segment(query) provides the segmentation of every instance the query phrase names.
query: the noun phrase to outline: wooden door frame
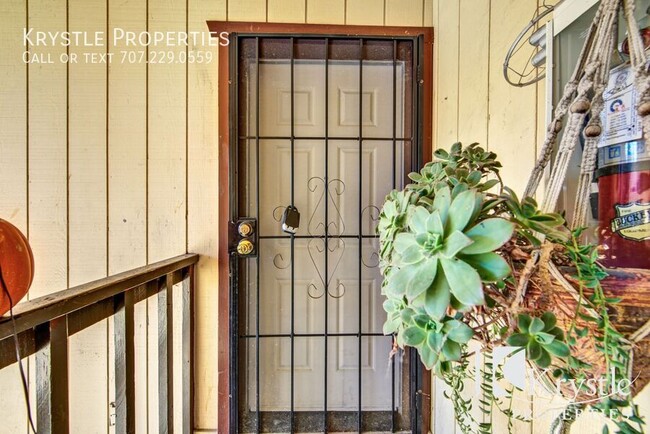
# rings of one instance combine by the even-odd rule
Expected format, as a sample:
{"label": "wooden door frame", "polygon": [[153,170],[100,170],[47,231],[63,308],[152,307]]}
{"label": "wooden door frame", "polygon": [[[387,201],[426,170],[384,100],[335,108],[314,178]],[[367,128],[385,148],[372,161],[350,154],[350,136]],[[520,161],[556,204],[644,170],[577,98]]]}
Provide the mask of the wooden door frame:
{"label": "wooden door frame", "polygon": [[[219,244],[218,257],[218,354],[217,362],[218,378],[218,432],[230,433],[230,389],[231,385],[230,358],[231,337],[230,328],[230,288],[228,240],[229,236],[230,204],[229,180],[230,168],[230,127],[229,123],[230,103],[230,88],[238,84],[230,81],[229,47],[221,44],[218,49],[218,91],[219,113],[218,117],[219,139],[218,156],[219,160],[218,233]],[[388,38],[410,36],[422,36],[424,40],[424,63],[421,83],[423,94],[423,126],[422,153],[426,163],[432,156],[433,46],[433,28],[425,27],[368,26],[239,22],[207,21],[208,27],[213,36],[219,38],[222,32],[244,34],[335,34],[353,37],[374,36],[384,36]],[[423,401],[423,427],[430,427],[431,381],[429,374],[423,377],[422,395]]]}

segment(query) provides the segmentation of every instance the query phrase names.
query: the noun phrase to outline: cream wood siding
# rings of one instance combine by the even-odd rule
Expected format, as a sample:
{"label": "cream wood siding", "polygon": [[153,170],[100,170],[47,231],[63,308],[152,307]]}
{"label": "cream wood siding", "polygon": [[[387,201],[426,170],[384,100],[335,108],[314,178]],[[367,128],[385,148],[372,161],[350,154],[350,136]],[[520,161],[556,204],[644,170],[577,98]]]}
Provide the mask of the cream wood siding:
{"label": "cream wood siding", "polygon": [[[196,432],[216,432],[217,410],[217,278],[218,116],[216,48],[191,47],[187,50],[212,50],[215,60],[210,64],[147,65],[143,63],[24,65],[22,58],[22,27],[52,30],[110,31],[114,26],[138,32],[147,30],[206,31],[206,20],[254,21],[405,26],[431,26],[435,27],[434,80],[434,147],[447,146],[456,141],[480,142],[500,155],[505,180],[521,191],[544,133],[544,84],[521,89],[508,86],[501,77],[501,65],[506,48],[534,12],[535,0],[24,0],[2,0],[0,6],[0,214],[27,233],[35,251],[37,271],[30,297],[45,295],[75,285],[189,251],[201,254],[196,292]],[[111,433],[112,324],[106,320],[70,339],[72,433]],[[138,432],[157,433],[156,299],[136,306],[136,382],[140,391],[150,385],[150,393],[137,395]],[[28,433],[16,366],[0,371],[0,434]],[[434,424],[436,434],[455,433],[452,413],[439,388],[434,391]],[[517,425],[517,433],[547,433],[549,424]],[[47,48],[53,56],[80,49]]]}

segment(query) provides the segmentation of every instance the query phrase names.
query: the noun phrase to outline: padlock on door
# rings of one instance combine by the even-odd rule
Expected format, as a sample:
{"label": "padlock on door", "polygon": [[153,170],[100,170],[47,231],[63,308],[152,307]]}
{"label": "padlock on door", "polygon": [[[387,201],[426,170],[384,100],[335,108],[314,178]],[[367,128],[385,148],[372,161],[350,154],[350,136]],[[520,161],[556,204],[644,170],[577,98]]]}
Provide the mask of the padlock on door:
{"label": "padlock on door", "polygon": [[282,216],[281,223],[282,230],[287,233],[291,234],[295,234],[299,226],[300,222],[300,214],[296,207],[290,205],[285,208]]}

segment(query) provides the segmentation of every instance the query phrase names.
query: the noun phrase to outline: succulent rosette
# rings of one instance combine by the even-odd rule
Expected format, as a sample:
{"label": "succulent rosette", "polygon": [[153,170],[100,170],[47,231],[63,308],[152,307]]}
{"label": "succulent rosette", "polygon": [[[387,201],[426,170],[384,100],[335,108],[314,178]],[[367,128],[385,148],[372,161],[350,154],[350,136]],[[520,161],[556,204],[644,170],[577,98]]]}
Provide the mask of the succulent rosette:
{"label": "succulent rosette", "polygon": [[452,200],[449,188],[445,187],[436,193],[431,212],[423,206],[413,207],[407,230],[395,235],[394,250],[391,260],[394,268],[387,277],[386,295],[390,297],[406,297],[411,304],[423,306],[429,315],[438,319],[444,315],[453,297],[455,306],[472,306],[484,304],[485,300],[482,288],[482,281],[500,281],[512,272],[507,262],[494,251],[500,247],[511,238],[514,228],[512,222],[499,218],[491,218],[478,222],[474,221],[482,203],[481,194],[472,190],[464,191]]}
{"label": "succulent rosette", "polygon": [[429,163],[420,173],[409,175],[417,182],[408,186],[405,190],[389,194],[382,210],[379,223],[381,268],[385,278],[382,292],[387,298],[384,307],[388,314],[384,329],[385,334],[397,333],[398,344],[417,347],[427,368],[439,368],[441,362],[458,360],[461,355],[461,346],[471,339],[473,332],[467,323],[463,322],[461,313],[486,303],[483,284],[502,281],[512,273],[507,261],[495,251],[512,238],[515,226],[512,222],[490,213],[481,182],[484,174],[479,170],[460,172],[452,184],[443,181],[450,171],[441,170],[442,164]]}

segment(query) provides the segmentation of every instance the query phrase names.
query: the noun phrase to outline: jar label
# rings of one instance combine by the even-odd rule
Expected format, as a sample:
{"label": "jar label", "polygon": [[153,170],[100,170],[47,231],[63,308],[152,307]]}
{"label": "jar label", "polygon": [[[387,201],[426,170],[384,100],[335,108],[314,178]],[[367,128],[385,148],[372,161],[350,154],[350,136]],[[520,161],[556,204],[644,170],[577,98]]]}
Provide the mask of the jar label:
{"label": "jar label", "polygon": [[616,217],[611,220],[611,226],[612,232],[616,233],[626,239],[637,241],[642,241],[650,239],[650,203],[633,202],[623,205],[615,204]]}

